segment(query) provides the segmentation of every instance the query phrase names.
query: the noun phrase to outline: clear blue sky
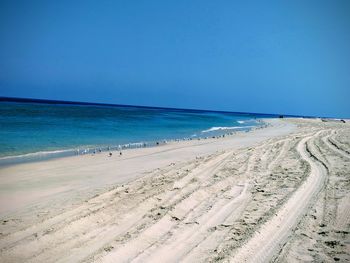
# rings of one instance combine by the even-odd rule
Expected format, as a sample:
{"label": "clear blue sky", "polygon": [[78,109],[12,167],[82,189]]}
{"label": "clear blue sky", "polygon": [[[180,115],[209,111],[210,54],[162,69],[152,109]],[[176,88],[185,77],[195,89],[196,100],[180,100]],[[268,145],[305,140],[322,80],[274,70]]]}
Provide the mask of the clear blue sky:
{"label": "clear blue sky", "polygon": [[0,0],[0,96],[9,96],[172,107],[275,113],[344,117],[350,117],[350,1],[207,1],[203,0],[195,1],[85,1],[32,1]]}

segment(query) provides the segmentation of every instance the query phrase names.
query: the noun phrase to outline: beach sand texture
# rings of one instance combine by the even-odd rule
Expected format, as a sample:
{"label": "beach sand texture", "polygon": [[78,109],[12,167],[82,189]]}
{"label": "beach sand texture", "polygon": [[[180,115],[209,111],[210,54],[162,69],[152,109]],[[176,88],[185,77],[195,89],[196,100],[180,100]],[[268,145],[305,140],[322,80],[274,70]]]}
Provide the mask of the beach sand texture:
{"label": "beach sand texture", "polygon": [[270,127],[219,139],[175,143],[154,148],[130,150],[121,157],[108,157],[104,154],[96,156],[81,156],[5,167],[0,170],[1,223],[0,228],[0,262],[271,262],[291,262],[310,261],[317,262],[350,261],[350,123],[324,122],[314,119],[270,120]]}

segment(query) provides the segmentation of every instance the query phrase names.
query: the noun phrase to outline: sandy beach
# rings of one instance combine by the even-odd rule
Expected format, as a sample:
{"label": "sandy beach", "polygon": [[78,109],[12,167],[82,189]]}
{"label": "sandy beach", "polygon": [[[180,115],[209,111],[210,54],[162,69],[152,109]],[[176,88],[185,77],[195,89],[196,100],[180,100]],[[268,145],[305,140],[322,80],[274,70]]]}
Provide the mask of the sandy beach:
{"label": "sandy beach", "polygon": [[110,157],[105,153],[70,157],[39,162],[19,164],[0,168],[0,262],[271,262],[311,262],[350,262],[350,124],[316,119],[270,119],[268,127],[221,138],[174,142],[157,147],[126,150],[121,157],[117,153]]}

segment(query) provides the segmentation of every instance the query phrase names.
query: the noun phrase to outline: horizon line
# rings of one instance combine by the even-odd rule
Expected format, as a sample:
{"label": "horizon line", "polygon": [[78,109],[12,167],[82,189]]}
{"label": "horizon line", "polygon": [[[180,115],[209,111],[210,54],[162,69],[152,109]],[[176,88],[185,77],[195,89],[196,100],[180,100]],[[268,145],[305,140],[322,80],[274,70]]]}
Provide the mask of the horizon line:
{"label": "horizon line", "polygon": [[234,114],[257,115],[263,115],[277,117],[283,116],[284,117],[292,117],[315,118],[335,118],[333,117],[305,116],[303,115],[282,114],[274,113],[267,113],[245,112],[228,111],[218,110],[199,109],[191,108],[186,108],[164,107],[157,106],[135,105],[126,104],[108,103],[95,102],[79,101],[73,101],[46,99],[32,98],[16,97],[12,97],[0,96],[0,102],[18,102],[27,103],[50,104],[75,105],[89,106],[87,105],[93,106],[116,107],[142,108],[147,109],[173,110],[178,111],[185,111],[204,112],[227,113]]}

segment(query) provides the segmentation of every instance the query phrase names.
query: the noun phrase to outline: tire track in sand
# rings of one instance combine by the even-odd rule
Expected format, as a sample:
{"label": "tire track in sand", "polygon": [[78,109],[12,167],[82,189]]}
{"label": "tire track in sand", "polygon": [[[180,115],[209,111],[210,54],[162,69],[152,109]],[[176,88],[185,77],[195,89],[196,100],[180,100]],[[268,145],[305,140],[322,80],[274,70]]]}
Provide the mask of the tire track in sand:
{"label": "tire track in sand", "polygon": [[331,138],[331,136],[335,134],[335,133],[334,129],[331,134],[331,135],[328,136],[324,138],[323,137],[323,141],[330,149],[344,157],[348,159],[350,159],[350,155],[348,151],[345,151],[336,144],[334,139]]}
{"label": "tire track in sand", "polygon": [[[149,227],[137,237],[126,244],[112,251],[102,258],[97,261],[102,262],[115,262],[116,257],[122,262],[128,262],[132,260],[140,260],[140,258],[148,257],[150,252],[154,250],[158,251],[160,244],[160,240],[167,241],[167,237],[171,237],[171,232],[177,228],[185,227],[185,232],[180,231],[182,237],[189,233],[191,235],[201,229],[201,235],[197,237],[193,243],[196,244],[206,237],[207,232],[207,228],[213,227],[217,221],[223,222],[230,214],[241,198],[237,198],[246,193],[246,185],[235,186],[223,193],[229,195],[233,195],[231,200],[227,204],[228,197],[222,197],[220,205],[214,204],[215,209],[210,209],[214,213],[207,217],[198,219],[201,222],[192,222],[188,217],[191,212],[195,212],[198,207],[209,198],[210,199],[214,198],[216,192],[229,182],[224,179],[225,185],[219,182],[200,189],[197,189],[186,198],[179,203],[160,220]],[[193,173],[186,178],[175,183],[175,189],[181,188],[185,187],[190,179],[194,177],[201,181],[209,181],[209,179],[230,157],[233,154],[230,152],[219,155],[219,159],[214,160]],[[202,222],[210,221],[207,225],[203,226]],[[220,218],[213,219],[213,215]]]}
{"label": "tire track in sand", "polygon": [[241,247],[230,261],[233,262],[266,262],[270,261],[286,242],[289,236],[291,231],[296,225],[303,214],[310,204],[313,198],[319,191],[321,189],[326,177],[327,172],[323,165],[317,161],[315,161],[316,157],[307,149],[307,142],[314,137],[319,136],[319,132],[315,135],[303,138],[297,145],[297,149],[302,159],[309,163],[311,169],[308,177],[305,182],[301,185],[291,197],[272,219],[266,222],[261,228],[246,244]]}

